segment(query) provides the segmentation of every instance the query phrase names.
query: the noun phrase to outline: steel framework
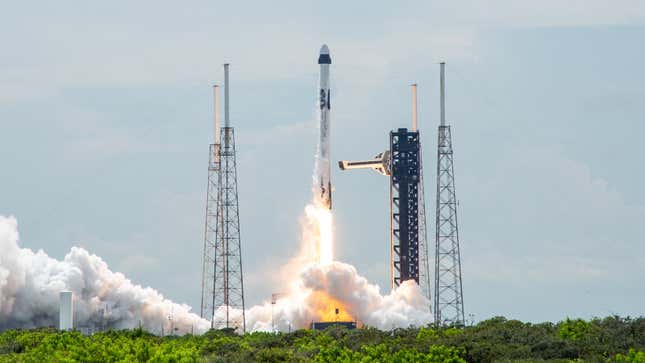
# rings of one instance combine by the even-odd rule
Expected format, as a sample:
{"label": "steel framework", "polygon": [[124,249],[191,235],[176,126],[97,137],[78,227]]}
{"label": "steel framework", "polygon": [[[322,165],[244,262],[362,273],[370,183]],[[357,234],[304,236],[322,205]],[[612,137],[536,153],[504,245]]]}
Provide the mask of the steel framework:
{"label": "steel framework", "polygon": [[419,189],[419,274],[419,284],[425,296],[430,300],[432,300],[432,293],[430,285],[429,251],[429,244],[427,224],[426,204],[425,201],[423,164],[422,151],[422,146],[420,141],[419,146],[420,174]]}
{"label": "steel framework", "polygon": [[[421,134],[418,128],[418,115],[417,98],[418,84],[411,84],[412,98],[412,131],[419,131],[419,194],[419,219],[419,265],[419,284],[424,295],[431,301],[432,292],[430,286],[430,276],[428,252],[428,242],[427,219],[425,197],[425,188],[423,166],[423,152],[421,138]],[[431,312],[431,306],[428,306],[428,307]]]}
{"label": "steel framework", "polygon": [[445,125],[444,80],[444,63],[441,63],[441,123],[438,130],[437,173],[435,247],[435,283],[434,316],[436,324],[459,325],[464,325],[465,321],[463,302],[463,295],[457,212],[457,202],[455,190],[453,159],[453,152],[450,126]]}
{"label": "steel framework", "polygon": [[391,231],[390,235],[391,249],[391,281],[393,287],[399,286],[402,282],[411,279],[419,284],[419,201],[420,159],[419,132],[409,131],[403,127],[395,131],[390,131],[390,138],[391,172],[390,187]]}
{"label": "steel framework", "polygon": [[[390,176],[390,283],[392,288],[399,286],[403,281],[413,279],[421,288],[424,295],[431,301],[430,272],[428,251],[429,247],[423,173],[422,152],[417,116],[417,84],[412,84],[412,130],[401,128],[390,132],[390,149],[378,154],[373,160],[353,161],[339,161],[340,170],[367,169],[372,169],[382,175]],[[432,311],[430,304],[427,308]]]}
{"label": "steel framework", "polygon": [[217,94],[216,90],[215,102],[216,106],[215,117],[216,143],[210,145],[209,154],[208,177],[203,258],[201,307],[201,317],[211,320],[211,328],[234,328],[245,332],[245,311],[239,212],[235,140],[234,128],[229,125],[229,105],[228,64],[225,64],[225,127],[219,129]]}
{"label": "steel framework", "polygon": [[[222,132],[222,144],[210,144],[209,172],[207,195],[203,265],[201,314],[202,318],[211,319],[211,328],[240,328],[245,332],[245,325],[244,296],[238,197],[234,132],[233,127],[223,127]],[[216,311],[221,307],[225,311],[215,316]],[[241,314],[232,311],[232,309],[241,310]],[[219,145],[225,146],[218,152]]]}
{"label": "steel framework", "polygon": [[212,321],[217,307],[214,303],[215,295],[214,283],[216,275],[215,272],[217,256],[216,251],[218,248],[218,231],[221,230],[219,215],[220,208],[219,203],[219,193],[221,181],[220,164],[218,157],[219,153],[219,143],[215,144],[211,144],[209,150],[208,178],[207,191],[203,257],[201,309],[200,314],[201,317]]}

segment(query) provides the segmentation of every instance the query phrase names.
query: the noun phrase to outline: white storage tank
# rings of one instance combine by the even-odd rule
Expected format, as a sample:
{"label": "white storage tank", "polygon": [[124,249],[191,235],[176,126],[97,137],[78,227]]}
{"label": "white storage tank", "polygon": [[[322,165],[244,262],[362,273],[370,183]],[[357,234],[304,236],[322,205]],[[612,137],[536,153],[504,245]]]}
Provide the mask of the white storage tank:
{"label": "white storage tank", "polygon": [[59,330],[73,330],[73,293],[70,291],[60,291],[59,320]]}

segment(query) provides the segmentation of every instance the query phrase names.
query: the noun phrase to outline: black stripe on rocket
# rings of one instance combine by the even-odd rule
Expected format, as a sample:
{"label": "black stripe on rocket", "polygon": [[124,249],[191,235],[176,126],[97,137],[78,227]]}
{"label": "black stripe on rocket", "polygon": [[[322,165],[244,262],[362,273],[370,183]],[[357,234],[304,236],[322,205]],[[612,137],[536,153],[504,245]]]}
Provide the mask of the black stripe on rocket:
{"label": "black stripe on rocket", "polygon": [[325,108],[330,109],[331,107],[330,102],[331,104],[330,94],[330,90],[328,89],[326,93],[324,89],[320,89],[320,108],[321,110]]}

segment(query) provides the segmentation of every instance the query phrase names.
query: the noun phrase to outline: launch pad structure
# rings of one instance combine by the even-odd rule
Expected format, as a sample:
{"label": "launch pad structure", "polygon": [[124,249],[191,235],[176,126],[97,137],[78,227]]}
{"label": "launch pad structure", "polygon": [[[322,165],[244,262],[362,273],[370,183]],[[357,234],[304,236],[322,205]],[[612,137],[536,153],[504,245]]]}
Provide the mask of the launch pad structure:
{"label": "launch pad structure", "polygon": [[422,156],[422,151],[417,119],[417,84],[412,84],[412,129],[400,128],[390,132],[389,149],[378,154],[373,160],[357,161],[340,161],[339,166],[341,170],[361,169],[370,168],[390,178],[390,279],[391,287],[395,288],[407,280],[413,280],[420,286],[424,295],[431,300],[427,229],[423,179]]}
{"label": "launch pad structure", "polygon": [[393,287],[398,286],[404,281],[413,280],[419,285],[420,266],[419,249],[419,209],[420,153],[419,132],[403,128],[390,132],[390,191],[391,231],[390,235],[391,253],[391,279]]}
{"label": "launch pad structure", "polygon": [[215,143],[210,145],[209,152],[208,177],[203,256],[201,307],[200,312],[201,317],[211,321],[211,328],[234,328],[246,332],[240,227],[235,140],[234,128],[230,125],[229,110],[229,65],[225,63],[225,127],[219,128],[219,109],[218,86],[214,86],[215,120]]}
{"label": "launch pad structure", "polygon": [[345,170],[371,168],[379,173],[390,177],[390,276],[392,289],[407,280],[414,280],[421,288],[425,296],[434,303],[432,308],[435,324],[461,326],[465,324],[461,267],[457,213],[457,202],[454,179],[453,150],[450,126],[445,123],[445,63],[440,63],[440,124],[438,128],[435,234],[434,299],[431,298],[427,227],[425,201],[421,139],[417,119],[417,84],[412,84],[412,113],[413,117],[412,130],[401,128],[390,132],[390,148],[371,160],[359,161],[339,161],[339,168]]}

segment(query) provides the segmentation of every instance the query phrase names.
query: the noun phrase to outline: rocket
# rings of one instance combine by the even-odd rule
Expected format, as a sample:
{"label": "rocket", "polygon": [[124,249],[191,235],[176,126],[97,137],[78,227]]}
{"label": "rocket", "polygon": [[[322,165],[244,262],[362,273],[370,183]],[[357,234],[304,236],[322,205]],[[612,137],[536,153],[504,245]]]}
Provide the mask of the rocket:
{"label": "rocket", "polygon": [[317,176],[319,180],[319,200],[323,206],[331,210],[332,202],[331,174],[330,161],[330,124],[331,98],[329,76],[331,59],[327,45],[322,45],[319,56],[318,61],[320,69],[319,102],[320,112],[320,135],[318,155]]}

